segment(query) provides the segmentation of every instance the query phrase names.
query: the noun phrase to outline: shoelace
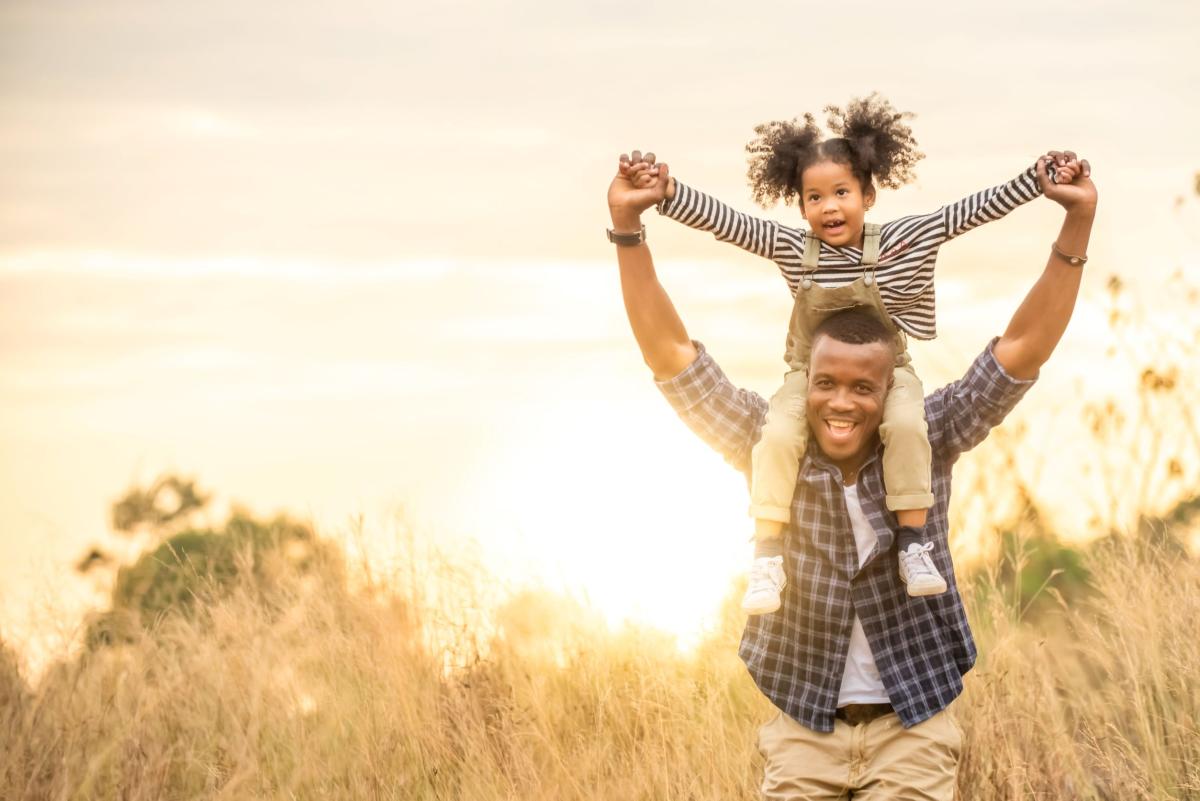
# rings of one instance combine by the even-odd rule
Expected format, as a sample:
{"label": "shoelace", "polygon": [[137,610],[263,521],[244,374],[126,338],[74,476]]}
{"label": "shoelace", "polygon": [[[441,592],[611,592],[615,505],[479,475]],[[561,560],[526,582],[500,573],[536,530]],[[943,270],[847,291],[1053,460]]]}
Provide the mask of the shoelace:
{"label": "shoelace", "polygon": [[934,543],[925,543],[917,552],[906,551],[902,554],[910,575],[918,573],[933,574],[937,572],[928,554],[934,549]]}
{"label": "shoelace", "polygon": [[754,582],[762,580],[775,582],[775,578],[771,574],[772,563],[761,562],[756,561],[751,565],[750,582]]}

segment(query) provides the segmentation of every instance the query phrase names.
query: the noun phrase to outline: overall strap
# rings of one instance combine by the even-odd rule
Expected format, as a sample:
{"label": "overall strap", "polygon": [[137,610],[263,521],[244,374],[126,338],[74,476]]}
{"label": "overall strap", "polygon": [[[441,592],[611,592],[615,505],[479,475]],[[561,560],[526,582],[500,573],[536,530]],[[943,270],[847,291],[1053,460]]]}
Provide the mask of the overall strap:
{"label": "overall strap", "polygon": [[818,269],[819,256],[821,241],[811,230],[805,234],[805,247],[802,259],[802,267],[805,272],[814,272]]}
{"label": "overall strap", "polygon": [[881,226],[876,223],[864,223],[864,239],[862,259],[862,265],[872,267],[877,264],[880,250],[880,240]]}

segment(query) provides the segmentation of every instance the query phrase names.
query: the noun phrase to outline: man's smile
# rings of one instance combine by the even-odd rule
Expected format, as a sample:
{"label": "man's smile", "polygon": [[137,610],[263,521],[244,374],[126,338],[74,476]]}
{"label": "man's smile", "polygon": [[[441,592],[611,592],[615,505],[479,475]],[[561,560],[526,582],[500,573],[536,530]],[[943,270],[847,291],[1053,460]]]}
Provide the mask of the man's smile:
{"label": "man's smile", "polygon": [[857,426],[857,422],[839,418],[826,418],[825,423],[831,439],[838,442],[848,440],[853,434]]}

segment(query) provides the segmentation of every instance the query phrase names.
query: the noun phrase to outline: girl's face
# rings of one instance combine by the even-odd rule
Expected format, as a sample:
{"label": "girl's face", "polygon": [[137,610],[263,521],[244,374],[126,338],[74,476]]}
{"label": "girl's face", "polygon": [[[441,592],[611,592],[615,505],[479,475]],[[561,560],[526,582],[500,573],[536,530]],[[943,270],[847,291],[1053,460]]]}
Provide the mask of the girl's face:
{"label": "girl's face", "polygon": [[847,165],[828,160],[824,160],[811,165],[802,172],[802,211],[815,235],[829,245],[861,247],[863,242],[863,229],[865,212],[873,204],[875,197],[873,189],[864,194],[860,183]]}

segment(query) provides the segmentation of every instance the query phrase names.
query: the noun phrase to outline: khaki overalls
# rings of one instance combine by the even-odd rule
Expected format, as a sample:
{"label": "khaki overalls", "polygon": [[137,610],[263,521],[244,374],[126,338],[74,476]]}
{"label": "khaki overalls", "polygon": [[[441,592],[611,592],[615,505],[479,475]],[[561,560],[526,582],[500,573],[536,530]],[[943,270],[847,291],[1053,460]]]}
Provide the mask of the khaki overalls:
{"label": "khaki overalls", "polygon": [[819,286],[811,279],[818,266],[820,240],[812,234],[807,235],[800,281],[789,326],[785,359],[790,369],[781,388],[772,397],[761,438],[752,451],[751,516],[787,524],[801,460],[809,437],[806,413],[807,384],[812,331],[829,316],[844,309],[862,307],[876,315],[896,337],[897,353],[893,385],[887,394],[879,434],[884,446],[883,465],[888,510],[927,509],[934,503],[931,487],[931,453],[924,416],[924,392],[906,351],[906,335],[896,327],[882,301],[874,276],[879,253],[880,227],[876,224],[864,225],[863,274],[849,285],[831,288]]}

